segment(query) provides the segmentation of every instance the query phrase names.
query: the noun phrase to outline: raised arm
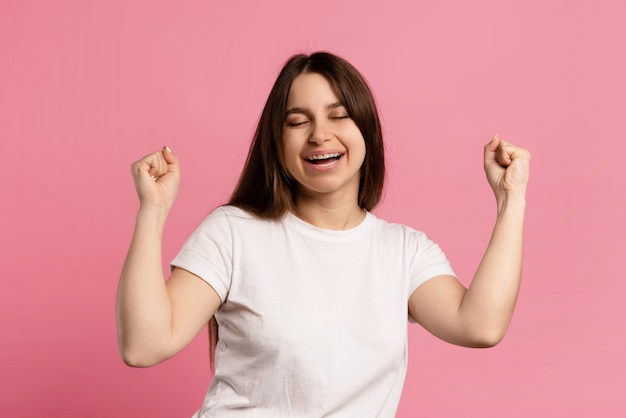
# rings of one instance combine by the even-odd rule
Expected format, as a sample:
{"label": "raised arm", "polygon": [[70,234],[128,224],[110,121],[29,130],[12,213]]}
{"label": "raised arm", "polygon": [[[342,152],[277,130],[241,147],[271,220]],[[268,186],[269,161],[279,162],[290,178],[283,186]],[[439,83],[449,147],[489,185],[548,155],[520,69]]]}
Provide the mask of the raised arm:
{"label": "raised arm", "polygon": [[528,151],[503,140],[497,134],[484,148],[484,165],[488,181],[494,192],[497,204],[497,217],[490,241],[469,288],[465,289],[455,277],[445,276],[433,278],[418,288],[410,298],[409,309],[411,316],[433,334],[454,344],[473,347],[486,347],[495,345],[503,338],[512,316],[520,284],[522,260],[522,243],[526,188],[528,180],[530,155]]}
{"label": "raised arm", "polygon": [[162,150],[146,156],[132,165],[132,172],[140,204],[133,236],[120,279],[117,298],[117,324],[119,351],[125,363],[132,366],[145,367],[156,364],[174,355],[187,345],[212,316],[221,303],[219,296],[210,286],[184,269],[174,269],[169,279],[165,282],[162,267],[162,234],[167,217],[177,194],[180,178],[180,166],[177,158],[166,146]]}

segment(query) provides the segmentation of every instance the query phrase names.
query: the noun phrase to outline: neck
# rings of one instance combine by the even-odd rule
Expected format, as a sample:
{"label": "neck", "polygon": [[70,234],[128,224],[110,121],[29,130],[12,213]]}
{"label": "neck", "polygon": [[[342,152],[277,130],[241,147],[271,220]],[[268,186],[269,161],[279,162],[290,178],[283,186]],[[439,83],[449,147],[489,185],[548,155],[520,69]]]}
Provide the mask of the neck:
{"label": "neck", "polygon": [[353,228],[359,225],[364,219],[366,214],[365,210],[359,207],[357,202],[353,199],[344,200],[340,199],[335,200],[329,199],[325,200],[315,199],[300,195],[296,200],[293,213],[301,219],[319,228],[334,230],[345,230]]}

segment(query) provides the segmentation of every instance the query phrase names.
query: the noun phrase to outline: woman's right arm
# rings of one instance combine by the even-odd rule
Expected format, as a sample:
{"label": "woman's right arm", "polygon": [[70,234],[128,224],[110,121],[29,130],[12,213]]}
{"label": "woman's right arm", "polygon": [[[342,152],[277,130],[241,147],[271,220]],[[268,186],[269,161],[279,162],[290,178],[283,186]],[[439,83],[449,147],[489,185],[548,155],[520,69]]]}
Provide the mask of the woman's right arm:
{"label": "woman's right arm", "polygon": [[117,298],[117,324],[119,349],[125,364],[137,367],[147,367],[161,362],[182,350],[207,323],[221,304],[221,300],[211,286],[188,271],[176,268],[166,282],[163,275],[161,254],[163,229],[169,212],[177,194],[180,177],[178,158],[165,146],[163,150],[149,155],[132,164],[132,172],[140,203],[134,233],[120,279]]}

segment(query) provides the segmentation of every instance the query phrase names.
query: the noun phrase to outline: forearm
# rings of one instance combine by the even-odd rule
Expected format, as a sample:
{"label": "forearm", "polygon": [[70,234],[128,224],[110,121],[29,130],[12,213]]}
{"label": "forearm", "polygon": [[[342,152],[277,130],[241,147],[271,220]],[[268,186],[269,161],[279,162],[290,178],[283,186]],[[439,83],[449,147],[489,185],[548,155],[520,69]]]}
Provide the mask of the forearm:
{"label": "forearm", "polygon": [[511,319],[518,293],[521,276],[524,213],[525,209],[525,200],[523,195],[511,195],[498,200],[498,215],[490,241],[473,279],[461,303],[460,313],[465,322],[463,326],[473,334],[478,336],[478,341],[484,341],[484,345],[494,345],[502,339]]}
{"label": "forearm", "polygon": [[138,212],[133,236],[126,260],[120,278],[117,300],[117,319],[119,348],[123,358],[130,365],[145,365],[152,362],[151,357],[157,355],[171,331],[171,308],[162,270],[162,236],[167,212],[161,209],[151,208],[141,208]]}

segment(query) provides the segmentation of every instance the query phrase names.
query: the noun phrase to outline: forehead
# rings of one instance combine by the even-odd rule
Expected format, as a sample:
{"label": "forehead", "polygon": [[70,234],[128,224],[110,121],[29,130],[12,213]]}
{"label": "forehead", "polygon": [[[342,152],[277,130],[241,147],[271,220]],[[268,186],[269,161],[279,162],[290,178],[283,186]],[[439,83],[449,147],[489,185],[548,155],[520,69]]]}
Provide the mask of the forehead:
{"label": "forehead", "polygon": [[295,78],[290,88],[287,103],[287,108],[294,107],[308,107],[323,106],[340,101],[339,97],[327,79],[319,73],[302,73]]}

